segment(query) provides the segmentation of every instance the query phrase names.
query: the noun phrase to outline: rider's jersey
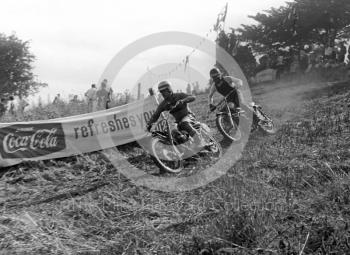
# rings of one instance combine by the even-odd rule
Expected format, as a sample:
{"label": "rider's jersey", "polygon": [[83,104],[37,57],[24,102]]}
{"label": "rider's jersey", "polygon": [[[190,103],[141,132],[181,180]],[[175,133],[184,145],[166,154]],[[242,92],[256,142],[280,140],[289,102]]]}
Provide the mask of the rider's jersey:
{"label": "rider's jersey", "polygon": [[[168,98],[163,100],[158,106],[155,112],[152,116],[149,122],[151,124],[157,121],[163,111],[169,111],[179,100],[187,98],[189,95],[185,93],[174,93]],[[176,122],[178,123],[185,117],[190,114],[193,114],[187,104],[186,102],[185,104],[178,106],[170,112],[173,116],[174,117]]]}
{"label": "rider's jersey", "polygon": [[238,79],[231,76],[223,76],[220,80],[219,82],[214,83],[212,79],[210,81],[211,88],[211,92],[216,91],[222,95],[222,96],[226,96],[231,93],[231,94],[227,99],[228,101],[233,102],[234,102],[236,106],[239,106],[239,100],[237,91],[242,85],[241,80]]}

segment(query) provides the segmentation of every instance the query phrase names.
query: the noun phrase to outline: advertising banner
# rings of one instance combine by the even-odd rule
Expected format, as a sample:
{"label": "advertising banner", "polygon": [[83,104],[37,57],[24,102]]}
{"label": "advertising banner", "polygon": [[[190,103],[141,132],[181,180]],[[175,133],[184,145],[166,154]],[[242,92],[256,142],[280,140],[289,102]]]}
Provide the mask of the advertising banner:
{"label": "advertising banner", "polygon": [[151,96],[143,100],[133,102],[129,104],[116,107],[107,110],[63,118],[41,121],[6,123],[0,123],[0,167],[15,165],[25,160],[41,160],[66,157],[83,153],[91,152],[113,147],[131,142],[143,138],[146,134],[145,130],[146,124],[154,112],[158,104],[155,96]]}

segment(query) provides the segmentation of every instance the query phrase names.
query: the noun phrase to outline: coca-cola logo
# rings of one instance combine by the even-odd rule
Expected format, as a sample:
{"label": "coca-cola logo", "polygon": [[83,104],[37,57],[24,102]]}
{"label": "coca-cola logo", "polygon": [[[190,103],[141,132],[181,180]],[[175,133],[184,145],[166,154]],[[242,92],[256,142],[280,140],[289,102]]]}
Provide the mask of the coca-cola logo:
{"label": "coca-cola logo", "polygon": [[49,124],[20,124],[8,126],[0,129],[0,138],[1,142],[0,151],[3,158],[31,158],[45,155],[62,150],[66,147],[64,133],[62,127],[60,123],[51,123]]}

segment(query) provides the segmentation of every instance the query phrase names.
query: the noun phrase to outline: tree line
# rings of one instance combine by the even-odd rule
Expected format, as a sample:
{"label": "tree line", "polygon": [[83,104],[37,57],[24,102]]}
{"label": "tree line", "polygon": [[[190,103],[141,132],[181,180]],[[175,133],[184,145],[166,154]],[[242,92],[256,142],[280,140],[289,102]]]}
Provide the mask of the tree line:
{"label": "tree line", "polygon": [[[336,39],[349,39],[350,31],[350,0],[295,0],[277,8],[272,8],[249,17],[255,21],[255,24],[245,25],[235,29],[231,28],[229,32],[222,30],[218,32],[217,43],[233,56],[241,67],[246,76],[251,77],[256,73],[256,55],[270,54],[278,50],[287,48],[291,51],[295,51],[302,50],[305,45],[310,45],[316,43],[320,43],[326,46],[334,46]],[[16,35],[7,36],[0,33],[0,88],[1,98],[7,98],[11,96],[16,96],[25,97],[33,93],[37,92],[39,88],[48,85],[37,79],[33,72],[33,64],[35,57],[30,51],[29,46],[29,42],[20,40]]]}
{"label": "tree line", "polygon": [[218,32],[217,43],[233,56],[241,67],[246,76],[252,77],[256,72],[256,55],[271,55],[282,49],[286,49],[290,52],[298,52],[304,49],[305,45],[322,44],[325,48],[330,47],[334,47],[336,40],[348,40],[350,33],[350,0],[295,0],[277,8],[271,8],[255,15],[249,17],[255,21],[255,24],[247,25],[242,24],[240,28],[231,28],[230,32],[222,30]]}

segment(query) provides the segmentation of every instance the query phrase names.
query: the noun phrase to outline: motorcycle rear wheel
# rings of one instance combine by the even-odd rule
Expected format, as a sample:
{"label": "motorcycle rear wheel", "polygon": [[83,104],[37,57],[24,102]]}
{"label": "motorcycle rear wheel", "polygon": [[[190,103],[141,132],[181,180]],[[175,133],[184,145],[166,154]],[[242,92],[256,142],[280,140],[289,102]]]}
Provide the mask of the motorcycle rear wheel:
{"label": "motorcycle rear wheel", "polygon": [[258,111],[259,114],[258,119],[259,117],[258,125],[262,131],[263,131],[268,134],[272,134],[276,133],[276,129],[274,124],[272,120],[267,114],[263,112],[259,109],[255,110]]}

